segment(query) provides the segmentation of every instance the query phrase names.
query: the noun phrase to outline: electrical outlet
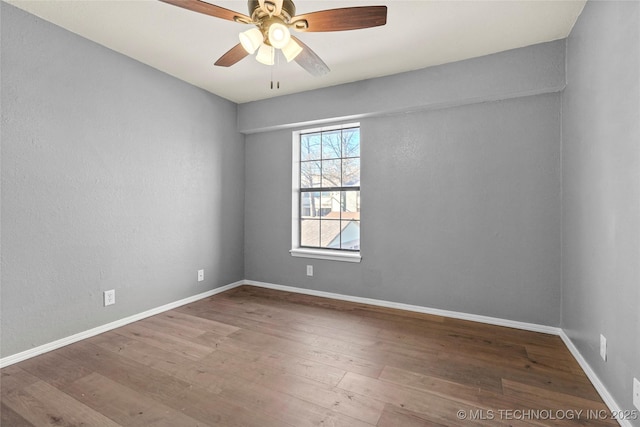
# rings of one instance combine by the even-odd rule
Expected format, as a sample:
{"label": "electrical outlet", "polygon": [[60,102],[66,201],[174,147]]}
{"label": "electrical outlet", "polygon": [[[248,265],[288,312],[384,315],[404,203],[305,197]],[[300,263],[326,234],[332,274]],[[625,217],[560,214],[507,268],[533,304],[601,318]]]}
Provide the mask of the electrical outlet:
{"label": "electrical outlet", "polygon": [[640,382],[637,378],[633,378],[633,403],[635,407],[639,410],[640,410]]}
{"label": "electrical outlet", "polygon": [[104,291],[103,294],[104,306],[107,306],[115,304],[115,290],[107,290],[109,291]]}
{"label": "electrical outlet", "polygon": [[204,281],[204,270],[198,270],[198,280],[199,282]]}
{"label": "electrical outlet", "polygon": [[306,272],[307,276],[313,276],[313,265],[307,265],[306,268]]}
{"label": "electrical outlet", "polygon": [[600,338],[600,354],[601,358],[605,361],[607,360],[607,342],[605,337],[601,333]]}

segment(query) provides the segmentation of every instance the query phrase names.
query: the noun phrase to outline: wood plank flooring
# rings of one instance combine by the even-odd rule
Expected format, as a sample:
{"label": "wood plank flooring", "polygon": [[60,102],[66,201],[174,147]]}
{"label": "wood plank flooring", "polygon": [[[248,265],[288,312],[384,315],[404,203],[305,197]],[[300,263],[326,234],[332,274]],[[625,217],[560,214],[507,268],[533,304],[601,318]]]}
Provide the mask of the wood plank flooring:
{"label": "wood plank flooring", "polygon": [[29,426],[290,426],[294,427],[317,426],[526,426],[617,425],[588,379],[559,337],[429,315],[420,314],[245,286],[149,318],[2,369],[1,426]]}

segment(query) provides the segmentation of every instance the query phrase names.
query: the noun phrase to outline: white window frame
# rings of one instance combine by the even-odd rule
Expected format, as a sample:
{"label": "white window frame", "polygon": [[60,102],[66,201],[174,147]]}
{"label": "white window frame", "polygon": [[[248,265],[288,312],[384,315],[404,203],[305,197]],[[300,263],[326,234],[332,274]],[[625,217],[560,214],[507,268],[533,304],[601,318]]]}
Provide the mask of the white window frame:
{"label": "white window frame", "polygon": [[300,221],[300,204],[299,200],[300,180],[300,136],[301,134],[344,129],[349,128],[360,127],[360,123],[349,123],[345,124],[293,131],[292,135],[292,222],[291,247],[290,254],[295,257],[308,258],[359,263],[361,260],[361,251],[350,251],[326,249],[302,248],[299,241],[300,231],[299,227]]}

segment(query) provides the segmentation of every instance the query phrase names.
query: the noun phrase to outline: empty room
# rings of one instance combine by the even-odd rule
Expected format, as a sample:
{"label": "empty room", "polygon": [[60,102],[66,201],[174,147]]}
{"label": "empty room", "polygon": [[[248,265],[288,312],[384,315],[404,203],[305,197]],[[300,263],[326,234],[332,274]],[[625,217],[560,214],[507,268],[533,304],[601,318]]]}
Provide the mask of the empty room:
{"label": "empty room", "polygon": [[640,427],[640,1],[248,0],[1,0],[0,5],[1,186],[0,355],[1,426],[23,426],[569,426],[578,425]]}

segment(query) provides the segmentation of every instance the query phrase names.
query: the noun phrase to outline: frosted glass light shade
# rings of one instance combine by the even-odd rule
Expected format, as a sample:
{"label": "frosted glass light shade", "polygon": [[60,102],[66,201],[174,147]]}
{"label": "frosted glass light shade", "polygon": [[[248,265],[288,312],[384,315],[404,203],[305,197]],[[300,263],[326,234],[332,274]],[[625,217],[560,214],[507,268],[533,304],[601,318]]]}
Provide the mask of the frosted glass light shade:
{"label": "frosted glass light shade", "polygon": [[263,42],[263,36],[259,29],[253,28],[239,34],[240,42],[242,46],[249,54],[253,54]]}
{"label": "frosted glass light shade", "polygon": [[281,49],[287,61],[288,62],[289,62],[294,59],[297,55],[301,53],[303,49],[295,40],[291,39],[290,40],[285,47]]}
{"label": "frosted glass light shade", "polygon": [[291,38],[290,32],[288,28],[284,25],[276,22],[270,25],[268,32],[268,36],[269,42],[274,48],[282,49],[288,44]]}
{"label": "frosted glass light shade", "polygon": [[259,48],[256,56],[256,60],[261,63],[265,65],[274,65],[275,52],[274,48],[263,43],[262,43]]}

